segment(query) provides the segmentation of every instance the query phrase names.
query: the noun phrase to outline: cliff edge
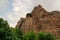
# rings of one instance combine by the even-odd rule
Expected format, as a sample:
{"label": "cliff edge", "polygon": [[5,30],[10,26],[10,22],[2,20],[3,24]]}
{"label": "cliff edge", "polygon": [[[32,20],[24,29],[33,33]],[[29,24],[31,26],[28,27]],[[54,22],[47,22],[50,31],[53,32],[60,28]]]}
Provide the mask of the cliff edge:
{"label": "cliff edge", "polygon": [[55,11],[49,12],[44,9],[41,5],[37,5],[39,6],[34,7],[31,13],[27,13],[26,18],[22,18],[18,21],[16,27],[18,28],[22,28],[20,29],[24,32],[27,32],[32,31],[32,30],[36,32],[40,32],[40,31],[53,33],[59,40],[60,38],[60,12],[59,11]]}

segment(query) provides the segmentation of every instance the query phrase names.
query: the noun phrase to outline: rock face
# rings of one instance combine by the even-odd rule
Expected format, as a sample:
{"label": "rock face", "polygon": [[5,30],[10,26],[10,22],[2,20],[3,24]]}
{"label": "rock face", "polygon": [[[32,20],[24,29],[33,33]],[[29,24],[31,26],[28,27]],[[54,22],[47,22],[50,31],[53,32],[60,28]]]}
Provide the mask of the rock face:
{"label": "rock face", "polygon": [[24,32],[27,32],[32,31],[32,30],[36,32],[40,32],[40,31],[53,33],[58,39],[59,40],[60,38],[60,12],[58,11],[47,12],[44,8],[43,9],[41,5],[39,5],[35,7],[34,8],[32,12],[27,14],[26,17],[27,18],[21,18],[18,22],[16,26],[18,28],[22,28],[20,29]]}

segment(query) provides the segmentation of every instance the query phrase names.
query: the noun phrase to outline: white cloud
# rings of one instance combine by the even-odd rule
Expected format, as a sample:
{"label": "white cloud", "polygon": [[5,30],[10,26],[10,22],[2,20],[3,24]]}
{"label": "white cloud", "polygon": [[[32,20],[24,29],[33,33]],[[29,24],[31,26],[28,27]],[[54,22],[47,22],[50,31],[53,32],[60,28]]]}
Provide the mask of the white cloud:
{"label": "white cloud", "polygon": [[[11,13],[11,10],[9,13],[8,10],[7,11],[8,15],[7,13],[6,16],[5,20],[6,18],[11,26],[15,26],[17,22],[21,17],[25,17],[27,13],[32,11],[33,8],[39,4],[43,5],[41,6],[43,7],[47,10],[49,11],[57,9],[60,10],[60,0],[13,0],[13,3],[11,4],[13,8]],[[7,7],[5,7],[9,4],[8,0],[0,0],[0,8],[3,8],[3,9],[6,8],[7,9]],[[0,10],[1,12],[1,9]]]}
{"label": "white cloud", "polygon": [[13,9],[13,13],[12,13],[14,20],[15,25],[16,24],[18,20],[22,17],[25,17],[27,12],[31,12],[34,7],[39,4],[41,4],[46,10],[51,11],[53,9],[51,8],[55,8],[52,6],[56,3],[53,2],[57,0],[13,0],[13,5],[12,3]]}
{"label": "white cloud", "polygon": [[2,17],[1,15],[0,18]]}
{"label": "white cloud", "polygon": [[60,12],[60,0],[56,0],[54,3],[53,5],[52,3],[52,10],[59,10]]}
{"label": "white cloud", "polygon": [[8,0],[0,0],[0,10],[2,7],[2,9],[7,7],[8,3],[9,4]]}
{"label": "white cloud", "polygon": [[7,16],[8,19],[12,21],[14,21],[14,18],[12,14],[8,13]]}

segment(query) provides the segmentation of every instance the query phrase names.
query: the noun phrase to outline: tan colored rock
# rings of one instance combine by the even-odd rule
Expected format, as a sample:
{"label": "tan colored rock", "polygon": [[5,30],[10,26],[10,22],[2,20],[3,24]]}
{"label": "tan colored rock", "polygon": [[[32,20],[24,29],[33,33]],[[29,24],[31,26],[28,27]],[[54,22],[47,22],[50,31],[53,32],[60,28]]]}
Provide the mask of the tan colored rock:
{"label": "tan colored rock", "polygon": [[27,14],[26,17],[27,18],[21,18],[18,22],[16,26],[18,28],[19,28],[24,32],[28,32],[32,31],[32,30],[36,32],[40,32],[40,31],[53,33],[58,39],[59,40],[60,38],[60,12],[58,11],[47,12],[44,8],[41,8],[43,7],[39,5],[35,7],[32,12]]}

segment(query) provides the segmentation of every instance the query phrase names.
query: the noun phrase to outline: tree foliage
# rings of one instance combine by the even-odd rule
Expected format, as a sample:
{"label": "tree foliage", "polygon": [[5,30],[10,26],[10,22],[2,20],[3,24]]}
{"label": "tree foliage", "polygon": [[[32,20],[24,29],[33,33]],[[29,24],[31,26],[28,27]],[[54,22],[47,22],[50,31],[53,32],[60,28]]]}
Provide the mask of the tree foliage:
{"label": "tree foliage", "polygon": [[37,36],[38,36],[37,39],[40,40],[44,40],[44,32],[39,32]]}
{"label": "tree foliage", "polygon": [[[1,18],[0,19],[0,40],[21,40],[19,38],[20,34],[22,37],[22,32],[20,32],[20,30],[15,28],[11,28],[8,23],[8,22],[4,20]],[[19,36],[18,37],[18,35],[19,35]]]}
{"label": "tree foliage", "polygon": [[38,40],[56,40],[56,39],[51,33],[47,33],[41,32],[38,34]]}
{"label": "tree foliage", "polygon": [[41,32],[37,33],[33,32],[35,31],[28,32],[23,34],[20,28],[11,28],[6,20],[3,20],[1,17],[0,20],[0,40],[56,40],[54,36],[52,34],[48,33]]}
{"label": "tree foliage", "polygon": [[8,36],[6,36],[9,30],[9,26],[7,21],[6,21],[1,18],[0,19],[0,40],[6,40],[4,39]]}
{"label": "tree foliage", "polygon": [[44,40],[56,40],[56,38],[50,33],[46,33],[44,36]]}
{"label": "tree foliage", "polygon": [[25,34],[24,35],[23,37],[25,38],[22,40],[35,40],[35,34],[32,30],[31,32],[29,32]]}
{"label": "tree foliage", "polygon": [[15,35],[16,35],[18,39],[23,40],[23,34],[21,30],[22,29],[16,28],[15,32],[16,30]]}

